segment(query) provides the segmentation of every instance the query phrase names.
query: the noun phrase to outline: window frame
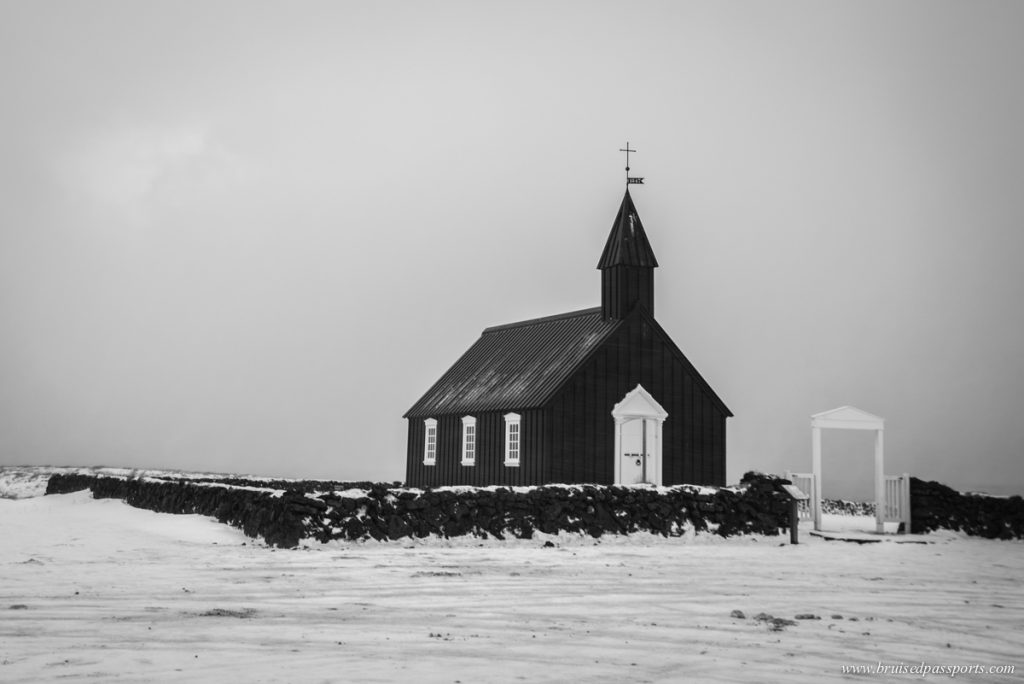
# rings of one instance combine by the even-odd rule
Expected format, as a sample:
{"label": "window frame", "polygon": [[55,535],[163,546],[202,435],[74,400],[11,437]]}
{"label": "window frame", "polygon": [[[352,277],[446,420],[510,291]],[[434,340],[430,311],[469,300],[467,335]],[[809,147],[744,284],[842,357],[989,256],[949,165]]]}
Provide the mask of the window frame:
{"label": "window frame", "polygon": [[520,414],[514,413],[504,414],[505,428],[504,453],[504,465],[507,467],[519,467],[521,463],[522,453],[522,418]]}
{"label": "window frame", "polygon": [[462,417],[462,450],[461,465],[466,466],[475,466],[475,461],[477,450],[477,421],[475,417],[469,415]]}
{"label": "window frame", "polygon": [[438,421],[432,418],[424,419],[424,442],[423,465],[428,466],[436,466],[437,457]]}

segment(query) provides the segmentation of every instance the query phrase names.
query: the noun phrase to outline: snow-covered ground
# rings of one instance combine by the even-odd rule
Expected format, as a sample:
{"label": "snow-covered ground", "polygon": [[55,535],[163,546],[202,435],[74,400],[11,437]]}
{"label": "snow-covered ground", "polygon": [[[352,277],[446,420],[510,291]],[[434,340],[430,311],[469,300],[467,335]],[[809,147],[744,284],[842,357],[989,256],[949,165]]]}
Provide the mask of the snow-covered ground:
{"label": "snow-covered ground", "polygon": [[[76,681],[485,682],[817,682],[840,677],[843,665],[1016,665],[1017,675],[961,675],[960,681],[1019,681],[1024,670],[1024,545],[943,534],[928,535],[929,544],[850,544],[802,535],[800,546],[789,546],[787,537],[665,539],[644,535],[618,539],[559,538],[555,547],[543,547],[543,540],[353,543],[284,551],[257,545],[236,530],[202,517],[158,514],[80,493],[0,502],[0,682]],[[795,621],[775,632],[759,612]],[[822,619],[793,620],[808,612]]]}

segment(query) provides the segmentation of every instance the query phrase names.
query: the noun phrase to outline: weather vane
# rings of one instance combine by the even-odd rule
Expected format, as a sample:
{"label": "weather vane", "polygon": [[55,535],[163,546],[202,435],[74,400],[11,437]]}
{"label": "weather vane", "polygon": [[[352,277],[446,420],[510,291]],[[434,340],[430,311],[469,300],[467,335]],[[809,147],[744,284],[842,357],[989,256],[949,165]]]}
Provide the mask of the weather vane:
{"label": "weather vane", "polygon": [[627,184],[643,184],[645,178],[641,177],[630,177],[629,174],[630,169],[629,162],[629,154],[632,152],[637,152],[637,150],[630,148],[628,140],[625,148],[620,148],[620,152],[626,152],[626,165],[625,169],[626,173],[626,180]]}

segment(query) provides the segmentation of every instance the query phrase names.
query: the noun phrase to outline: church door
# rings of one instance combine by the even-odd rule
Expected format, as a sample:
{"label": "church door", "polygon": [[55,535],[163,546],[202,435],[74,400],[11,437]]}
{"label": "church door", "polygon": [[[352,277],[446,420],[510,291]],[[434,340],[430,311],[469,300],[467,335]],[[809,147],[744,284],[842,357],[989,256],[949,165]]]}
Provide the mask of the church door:
{"label": "church door", "polygon": [[635,418],[622,423],[621,452],[622,484],[629,484],[650,483],[652,479],[650,454],[647,443],[649,430],[648,425],[648,420],[644,418]]}
{"label": "church door", "polygon": [[646,483],[658,485],[662,484],[662,426],[667,414],[660,405],[640,384],[613,407],[612,416],[615,422],[615,457],[614,471],[616,484],[635,484]]}

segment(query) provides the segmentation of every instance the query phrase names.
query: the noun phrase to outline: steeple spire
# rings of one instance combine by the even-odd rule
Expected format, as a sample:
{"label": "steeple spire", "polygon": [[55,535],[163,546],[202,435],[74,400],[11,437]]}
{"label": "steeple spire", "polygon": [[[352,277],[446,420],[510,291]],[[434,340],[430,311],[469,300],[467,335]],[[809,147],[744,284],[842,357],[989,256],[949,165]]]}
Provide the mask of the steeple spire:
{"label": "steeple spire", "polygon": [[606,319],[624,318],[638,304],[644,305],[653,316],[654,303],[653,270],[658,264],[637,211],[627,188],[597,267],[602,273],[602,311]]}

